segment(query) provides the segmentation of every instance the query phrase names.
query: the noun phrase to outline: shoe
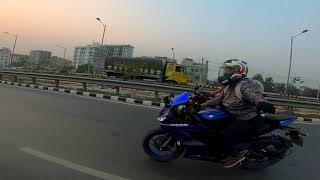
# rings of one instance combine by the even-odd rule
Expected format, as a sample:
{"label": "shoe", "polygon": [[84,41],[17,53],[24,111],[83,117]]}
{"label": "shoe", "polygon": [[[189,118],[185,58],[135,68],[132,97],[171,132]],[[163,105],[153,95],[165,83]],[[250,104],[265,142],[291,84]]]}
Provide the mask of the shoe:
{"label": "shoe", "polygon": [[243,151],[237,156],[230,156],[221,161],[224,167],[227,168],[231,168],[235,166],[244,160],[245,160],[245,155],[246,155],[248,151]]}

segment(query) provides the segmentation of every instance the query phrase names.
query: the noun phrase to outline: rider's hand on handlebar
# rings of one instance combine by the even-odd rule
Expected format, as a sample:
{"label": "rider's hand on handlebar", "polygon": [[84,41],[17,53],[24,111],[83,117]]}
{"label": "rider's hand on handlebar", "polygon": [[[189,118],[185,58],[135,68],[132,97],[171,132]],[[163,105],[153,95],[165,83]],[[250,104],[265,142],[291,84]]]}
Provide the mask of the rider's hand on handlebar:
{"label": "rider's hand on handlebar", "polygon": [[263,111],[263,112],[271,114],[275,114],[276,112],[276,110],[274,106],[273,105],[273,104],[266,102],[259,102],[257,106],[257,108],[259,111]]}

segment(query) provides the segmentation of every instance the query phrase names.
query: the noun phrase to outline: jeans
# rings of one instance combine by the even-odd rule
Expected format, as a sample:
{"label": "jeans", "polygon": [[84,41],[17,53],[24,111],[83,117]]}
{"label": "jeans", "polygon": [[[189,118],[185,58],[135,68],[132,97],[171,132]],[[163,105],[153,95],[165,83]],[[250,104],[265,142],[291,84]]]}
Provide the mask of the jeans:
{"label": "jeans", "polygon": [[260,117],[262,116],[258,116],[254,118],[249,120],[239,120],[231,124],[226,128],[222,130],[221,135],[222,142],[221,142],[224,146],[224,147],[228,154],[235,156],[239,155],[239,152],[235,149],[234,145],[238,143],[241,138],[254,135],[255,134],[262,128],[264,123],[262,118]]}

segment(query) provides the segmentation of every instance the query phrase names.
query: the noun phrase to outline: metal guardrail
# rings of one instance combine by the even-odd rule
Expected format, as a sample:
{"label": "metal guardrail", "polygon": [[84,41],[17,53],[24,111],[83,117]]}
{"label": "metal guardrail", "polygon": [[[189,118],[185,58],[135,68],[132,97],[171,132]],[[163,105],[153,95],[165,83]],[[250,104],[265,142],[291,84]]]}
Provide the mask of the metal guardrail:
{"label": "metal guardrail", "polygon": [[[117,89],[117,93],[119,93],[119,87],[134,89],[141,90],[154,91],[157,98],[158,96],[158,92],[172,93],[170,92],[178,93],[185,92],[183,91],[193,92],[192,88],[181,87],[177,86],[171,86],[160,84],[149,83],[130,81],[126,81],[111,79],[92,78],[75,76],[69,76],[48,74],[32,73],[21,72],[7,71],[0,71],[0,79],[4,75],[13,76],[16,82],[18,77],[23,77],[32,78],[34,84],[37,78],[38,79],[54,80],[57,88],[59,85],[59,81],[73,82],[82,83],[83,85],[83,89],[86,90],[86,84],[101,84],[114,87]],[[320,102],[315,102],[305,101],[293,99],[283,98],[282,96],[276,97],[276,95],[272,93],[266,93],[267,97],[269,101],[276,105],[282,106],[295,107],[320,110]]]}
{"label": "metal guardrail", "polygon": [[37,79],[41,79],[54,80],[56,81],[56,86],[58,85],[59,81],[74,82],[83,83],[86,87],[86,84],[102,84],[110,86],[119,87],[129,88],[141,90],[145,90],[159,92],[165,92],[169,93],[174,92],[178,93],[186,91],[192,92],[194,90],[191,88],[185,88],[181,87],[169,86],[158,84],[149,84],[141,82],[124,81],[120,80],[110,79],[92,78],[75,76],[71,76],[55,75],[51,74],[29,73],[21,72],[7,71],[0,71],[0,75],[7,75],[15,77],[15,80],[18,76],[21,77],[25,77]]}

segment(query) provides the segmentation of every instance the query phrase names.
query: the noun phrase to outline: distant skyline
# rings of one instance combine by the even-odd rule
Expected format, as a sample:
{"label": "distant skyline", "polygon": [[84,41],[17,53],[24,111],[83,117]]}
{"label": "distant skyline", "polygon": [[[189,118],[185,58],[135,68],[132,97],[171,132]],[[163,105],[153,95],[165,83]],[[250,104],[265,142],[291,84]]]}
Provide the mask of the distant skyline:
{"label": "distant skyline", "polygon": [[171,48],[175,47],[175,54],[178,59],[189,57],[200,61],[202,57],[209,60],[209,79],[215,78],[217,74],[217,65],[226,59],[233,58],[243,59],[249,63],[250,73],[261,73],[265,75],[272,75],[276,80],[284,81],[288,71],[290,43],[290,37],[306,29],[311,31],[297,38],[294,43],[294,50],[292,76],[302,76],[307,85],[317,87],[320,82],[318,78],[320,63],[319,59],[320,23],[320,1],[314,0],[262,0],[258,1],[248,0],[120,0],[30,0],[26,1],[20,0],[1,0],[0,13],[0,46],[12,48],[13,37],[1,34],[6,31],[19,35],[15,53],[28,54],[31,49],[39,49],[51,51],[57,56],[63,56],[63,49],[59,48],[56,44],[67,47],[67,58],[72,59],[74,46],[89,44],[94,41],[100,42],[102,34],[102,25],[94,18],[99,17],[107,26],[105,44],[130,44],[135,46],[134,56],[165,56],[172,57]]}

